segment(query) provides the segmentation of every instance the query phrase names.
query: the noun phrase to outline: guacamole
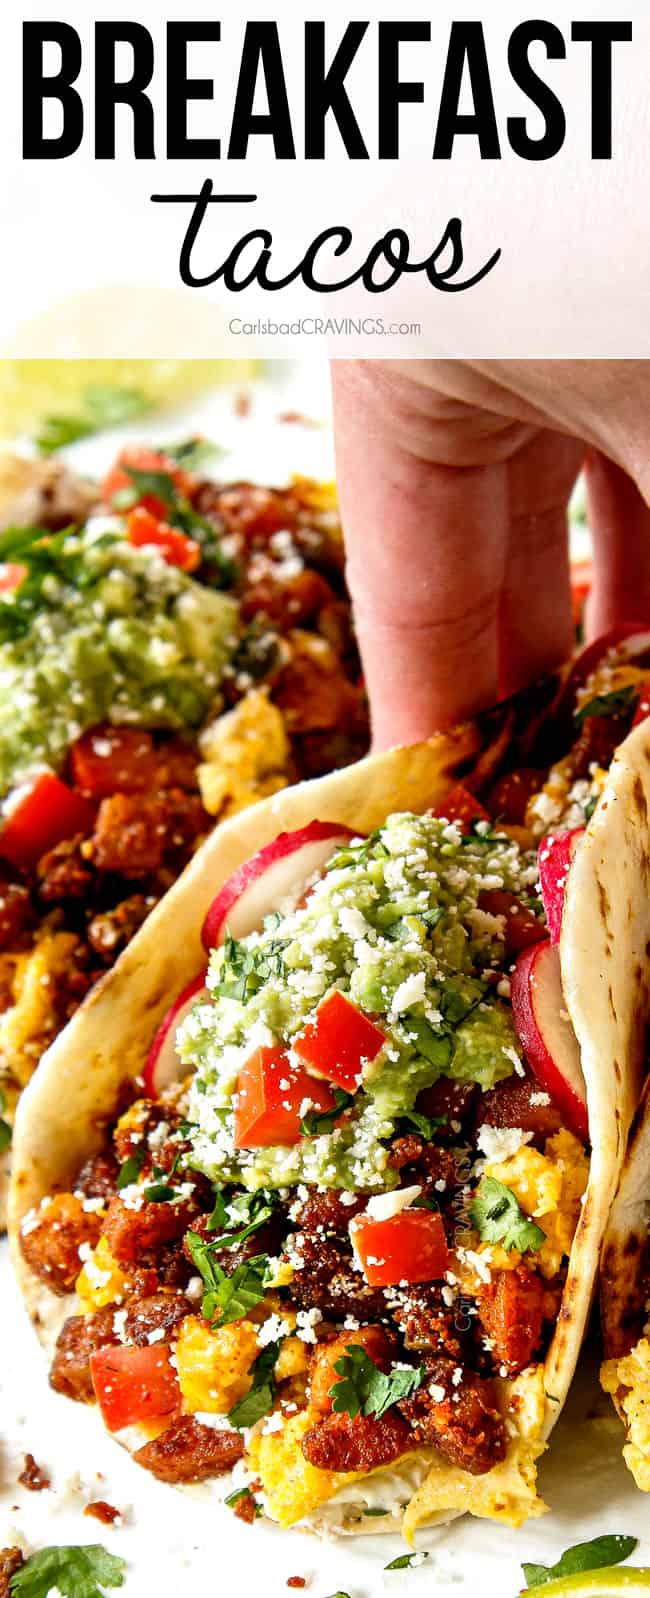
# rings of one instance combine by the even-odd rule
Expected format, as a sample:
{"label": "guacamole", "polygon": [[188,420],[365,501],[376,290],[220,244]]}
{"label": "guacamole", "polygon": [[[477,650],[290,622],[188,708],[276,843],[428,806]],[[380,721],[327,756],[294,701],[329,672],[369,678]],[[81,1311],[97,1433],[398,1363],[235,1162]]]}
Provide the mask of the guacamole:
{"label": "guacamole", "polygon": [[209,710],[220,707],[219,690],[224,666],[236,644],[237,608],[235,601],[193,580],[152,549],[136,549],[122,539],[118,528],[93,536],[92,524],[82,532],[56,537],[35,553],[27,578],[13,599],[0,605],[0,789],[4,794],[44,766],[59,769],[71,744],[83,731],[103,721],[153,728],[186,729],[199,726]]}
{"label": "guacamole", "polygon": [[[537,879],[537,858],[481,822],[465,837],[458,824],[427,816],[396,814],[368,839],[358,841],[335,856],[302,908],[267,917],[263,930],[213,952],[207,981],[213,999],[196,1006],[178,1033],[177,1046],[184,1062],[194,1069],[188,1114],[193,1151],[192,1164],[218,1182],[238,1181],[249,1187],[285,1187],[301,1181],[354,1190],[391,1187],[398,1175],[387,1166],[387,1143],[400,1119],[413,1109],[418,1093],[444,1075],[490,1088],[520,1066],[521,1052],[499,967],[503,965],[503,920],[478,908],[481,890],[505,888],[529,899]],[[361,1085],[344,1117],[333,1130],[309,1136],[290,1147],[234,1150],[232,1102],[240,1069],[254,1049],[280,1040],[289,1046],[324,996],[335,987],[376,1020],[386,1038],[377,1058],[364,1066]]]}

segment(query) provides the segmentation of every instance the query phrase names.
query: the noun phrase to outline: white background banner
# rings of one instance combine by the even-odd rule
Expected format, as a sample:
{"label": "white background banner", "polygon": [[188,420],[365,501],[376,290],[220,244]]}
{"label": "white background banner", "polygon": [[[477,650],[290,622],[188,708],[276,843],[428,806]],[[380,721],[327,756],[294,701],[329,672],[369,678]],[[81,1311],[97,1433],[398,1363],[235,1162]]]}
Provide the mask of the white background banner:
{"label": "white background banner", "polygon": [[[645,6],[619,4],[444,6],[392,0],[373,5],[257,0],[253,7],[194,0],[190,8],[119,0],[42,0],[35,10],[10,0],[0,20],[2,176],[2,278],[0,352],[16,354],[296,355],[327,346],[335,355],[648,355],[650,351],[650,230],[648,222],[650,19]],[[319,50],[328,67],[341,47],[351,56],[335,109],[318,116]],[[110,89],[113,46],[101,23],[126,36],[114,48],[116,78],[138,77],[137,109],[117,104],[113,158]],[[196,208],[192,200],[207,185],[223,199],[207,204],[191,250],[182,245]],[[66,114],[53,85],[42,105],[38,78],[42,50],[43,74],[68,76]],[[579,37],[596,20],[632,34],[632,40]],[[56,156],[56,141],[63,137],[75,151]],[[180,158],[181,137],[201,146]],[[454,58],[462,67],[460,86],[454,84]]]}

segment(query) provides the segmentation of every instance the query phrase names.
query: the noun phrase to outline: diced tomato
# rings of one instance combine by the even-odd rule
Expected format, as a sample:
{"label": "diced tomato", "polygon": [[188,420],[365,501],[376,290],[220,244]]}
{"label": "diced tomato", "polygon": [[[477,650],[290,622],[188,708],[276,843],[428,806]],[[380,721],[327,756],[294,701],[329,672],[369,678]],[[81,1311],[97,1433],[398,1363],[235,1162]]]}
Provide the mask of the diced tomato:
{"label": "diced tomato", "polygon": [[27,573],[27,567],[21,563],[5,562],[0,564],[0,595],[14,592],[20,585]]}
{"label": "diced tomato", "polygon": [[88,834],[94,826],[94,810],[83,797],[50,773],[43,773],[9,814],[0,832],[0,856],[18,867],[28,867],[34,865],[41,855],[62,841],[78,833]]}
{"label": "diced tomato", "polygon": [[246,1062],[239,1073],[235,1106],[235,1147],[242,1148],[296,1143],[302,1137],[300,1123],[307,1106],[319,1112],[335,1108],[335,1101],[326,1084],[291,1064],[286,1053],[277,1046],[257,1048]]}
{"label": "diced tomato", "polygon": [[179,1408],[180,1396],[178,1381],[166,1348],[154,1345],[141,1347],[127,1346],[107,1346],[94,1351],[90,1357],[91,1377],[104,1422],[109,1430],[115,1432],[127,1426],[171,1414]]}
{"label": "diced tomato", "polygon": [[292,1047],[298,1055],[330,1081],[348,1091],[353,1091],[359,1086],[363,1063],[376,1057],[385,1041],[385,1034],[341,993],[335,990],[318,1006],[313,1019],[293,1040]]}
{"label": "diced tomato", "polygon": [[546,938],[548,933],[544,923],[522,904],[515,893],[503,889],[491,889],[480,892],[477,906],[491,915],[504,918],[504,951],[506,960],[514,957],[525,948]]}
{"label": "diced tomato", "polygon": [[640,694],[633,720],[632,727],[639,725],[650,716],[650,679],[646,679],[641,683]]}
{"label": "diced tomato", "polygon": [[195,571],[201,561],[201,548],[197,541],[189,537],[181,530],[160,519],[142,504],[131,511],[127,520],[127,531],[129,542],[135,547],[157,547],[168,564],[174,565],[187,572]]}
{"label": "diced tomato", "polygon": [[455,784],[445,796],[431,811],[432,815],[452,821],[457,821],[467,826],[476,821],[489,821],[489,814],[472,793],[461,784]]}
{"label": "diced tomato", "polygon": [[590,559],[585,561],[572,562],[570,569],[572,607],[574,627],[578,627],[582,621],[585,604],[593,584],[593,565]]}
{"label": "diced tomato", "polygon": [[366,1212],[356,1217],[350,1226],[350,1234],[366,1280],[370,1286],[392,1286],[403,1282],[414,1283],[426,1282],[443,1277],[448,1267],[449,1253],[442,1219],[439,1213],[422,1208],[407,1208],[386,1219],[376,1219]]}
{"label": "diced tomato", "polygon": [[102,497],[105,503],[112,507],[116,496],[127,490],[132,490],[134,495],[133,504],[139,503],[160,520],[166,516],[169,507],[155,493],[139,495],[132,477],[128,475],[127,466],[146,473],[163,473],[170,477],[179,494],[186,496],[193,486],[191,477],[176,465],[174,461],[163,453],[143,446],[128,446],[121,451],[115,464],[104,479],[101,489]]}
{"label": "diced tomato", "polygon": [[75,786],[85,795],[98,800],[118,792],[130,793],[147,790],[153,786],[156,773],[156,756],[151,735],[147,732],[124,726],[99,725],[83,735],[72,747],[70,754],[71,770]]}

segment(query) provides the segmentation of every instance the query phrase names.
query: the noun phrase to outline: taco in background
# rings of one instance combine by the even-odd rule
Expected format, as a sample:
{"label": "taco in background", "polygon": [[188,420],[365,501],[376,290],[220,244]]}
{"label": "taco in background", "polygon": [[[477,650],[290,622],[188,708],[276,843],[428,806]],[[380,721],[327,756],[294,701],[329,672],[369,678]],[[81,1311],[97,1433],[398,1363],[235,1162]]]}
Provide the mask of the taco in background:
{"label": "taco in background", "polygon": [[[167,1482],[222,1480],[236,1512],[330,1532],[419,1527],[467,1511],[513,1525],[545,1510],[536,1490],[536,1463],[567,1396],[591,1301],[602,1239],[638,1090],[643,1039],[629,961],[650,937],[646,904],[628,916],[644,854],[639,816],[650,795],[621,750],[611,768],[564,785],[571,806],[597,781],[601,798],[580,837],[544,861],[546,915],[537,891],[538,853],[524,814],[534,782],[522,766],[516,722],[560,752],[567,685],[494,717],[487,748],[472,726],[286,791],[218,827],[48,1053],[19,1107],[11,1211],[12,1249],[25,1301],[52,1360],[50,1381],[72,1399],[97,1400],[105,1423],[145,1467]],[[573,739],[584,757],[584,716]],[[512,821],[501,825],[509,790]]]}
{"label": "taco in background", "polygon": [[204,440],[190,439],[166,451],[127,447],[99,485],[80,479],[56,456],[43,461],[0,456],[0,1109],[6,1142],[17,1098],[49,1045],[94,983],[106,972],[216,822],[297,779],[344,766],[367,748],[367,718],[343,572],[343,551],[333,486],[300,479],[276,490],[247,482],[216,481],[208,474],[212,449]]}
{"label": "taco in background", "polygon": [[641,1491],[650,1491],[650,1096],[646,1085],[632,1133],[618,1193],[613,1206],[603,1251],[600,1303],[605,1359],[601,1372],[602,1386],[612,1398],[627,1433],[622,1455]]}

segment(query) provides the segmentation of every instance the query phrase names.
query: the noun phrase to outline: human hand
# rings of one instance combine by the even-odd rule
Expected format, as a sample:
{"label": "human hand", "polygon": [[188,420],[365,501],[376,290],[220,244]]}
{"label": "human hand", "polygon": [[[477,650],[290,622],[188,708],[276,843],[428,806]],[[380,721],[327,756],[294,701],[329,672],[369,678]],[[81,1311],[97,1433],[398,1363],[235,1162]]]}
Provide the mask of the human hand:
{"label": "human hand", "polygon": [[332,366],[338,479],[351,591],[370,702],[375,749],[416,740],[498,701],[568,657],[573,637],[568,557],[567,504],[576,476],[584,463],[594,544],[594,590],[588,606],[587,628],[591,637],[624,620],[650,621],[650,361],[494,361],[333,362]]}

